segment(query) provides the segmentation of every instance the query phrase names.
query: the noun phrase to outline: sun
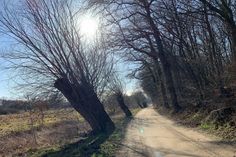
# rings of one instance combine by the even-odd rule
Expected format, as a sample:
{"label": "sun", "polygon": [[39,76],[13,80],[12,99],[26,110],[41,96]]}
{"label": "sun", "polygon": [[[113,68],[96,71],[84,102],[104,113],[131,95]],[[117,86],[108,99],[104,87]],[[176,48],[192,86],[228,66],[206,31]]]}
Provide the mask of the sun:
{"label": "sun", "polygon": [[81,20],[79,24],[79,29],[81,34],[85,39],[89,39],[90,40],[95,38],[98,32],[99,28],[99,22],[98,18],[97,18],[93,16],[88,14],[89,15],[85,15],[81,17]]}

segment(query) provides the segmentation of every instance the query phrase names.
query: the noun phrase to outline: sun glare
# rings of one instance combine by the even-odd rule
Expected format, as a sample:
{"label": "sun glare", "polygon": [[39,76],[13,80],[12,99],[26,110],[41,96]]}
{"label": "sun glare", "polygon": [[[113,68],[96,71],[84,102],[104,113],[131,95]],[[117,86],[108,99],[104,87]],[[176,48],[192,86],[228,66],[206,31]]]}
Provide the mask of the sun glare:
{"label": "sun glare", "polygon": [[80,31],[81,35],[87,39],[91,39],[95,38],[98,32],[98,26],[99,28],[98,23],[99,23],[98,19],[90,15],[86,15],[82,17],[80,24]]}

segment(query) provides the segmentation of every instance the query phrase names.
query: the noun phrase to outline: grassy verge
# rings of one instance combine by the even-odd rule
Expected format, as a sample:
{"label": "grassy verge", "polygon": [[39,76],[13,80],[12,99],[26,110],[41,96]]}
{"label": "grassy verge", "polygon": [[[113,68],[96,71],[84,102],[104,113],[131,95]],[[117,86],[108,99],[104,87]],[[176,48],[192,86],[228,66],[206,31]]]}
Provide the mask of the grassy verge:
{"label": "grassy verge", "polygon": [[128,124],[130,120],[131,119],[124,119],[117,122],[116,123],[116,129],[105,142],[101,144],[99,149],[90,156],[95,157],[109,157],[114,156],[115,152],[117,152],[119,149],[123,139],[124,139],[125,135],[125,129]]}
{"label": "grassy verge", "polygon": [[161,110],[159,107],[158,112],[160,113],[165,116],[166,116],[175,121],[179,124],[183,125],[187,127],[196,128],[209,134],[210,135],[217,136],[217,137],[222,139],[222,141],[233,143],[236,143],[236,127],[231,125],[230,126],[230,122],[228,122],[218,125],[211,121],[208,121],[206,120],[210,113],[199,110],[198,112],[194,112],[194,110],[192,109],[186,109],[183,111],[182,112],[173,114],[165,109],[161,108]]}
{"label": "grassy verge", "polygon": [[230,123],[223,124],[225,125],[220,126],[210,123],[202,122],[200,126],[197,127],[200,128],[202,130],[206,131],[208,133],[216,136],[222,138],[222,140],[229,142],[235,143],[236,145],[236,130],[235,126],[233,127],[228,124]]}
{"label": "grassy verge", "polygon": [[[126,130],[125,130],[131,119],[127,118],[123,118],[121,119],[115,120],[116,128],[115,130],[105,142],[101,144],[101,145],[97,152],[93,153],[92,156],[93,157],[110,157],[114,156],[115,153],[119,150],[120,146],[120,145],[125,137]],[[139,108],[132,110],[132,114],[135,116],[140,110]]]}
{"label": "grassy verge", "polygon": [[[111,135],[101,134],[97,136],[91,136],[78,141],[78,139],[76,142],[76,139],[72,140],[71,142],[61,146],[56,145],[49,148],[38,150],[37,151],[33,150],[28,152],[27,156],[36,157],[42,156],[43,157],[56,157],[60,156],[67,157],[79,157],[77,156],[86,157],[112,157],[119,149],[123,139],[124,139],[125,135],[125,130],[131,119],[125,118],[122,116],[118,116],[118,119],[117,117],[112,120],[116,123],[116,128],[115,130]],[[140,109],[136,109],[132,110],[133,115],[137,114],[139,110]]]}

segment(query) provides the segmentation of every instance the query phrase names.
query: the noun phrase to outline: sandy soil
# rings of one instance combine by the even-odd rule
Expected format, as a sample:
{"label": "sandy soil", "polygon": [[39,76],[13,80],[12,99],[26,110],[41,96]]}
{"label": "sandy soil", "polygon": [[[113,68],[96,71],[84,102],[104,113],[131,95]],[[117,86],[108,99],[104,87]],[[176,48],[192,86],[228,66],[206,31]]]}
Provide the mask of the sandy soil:
{"label": "sandy soil", "polygon": [[157,113],[151,108],[147,108],[139,112],[131,122],[128,127],[126,132],[126,136],[124,142],[120,145],[122,145],[121,150],[117,153],[117,157],[139,157],[143,156],[148,157],[236,157],[236,147],[231,146],[223,143],[218,139],[213,137],[209,137],[197,131],[190,128],[185,128],[162,116]]}

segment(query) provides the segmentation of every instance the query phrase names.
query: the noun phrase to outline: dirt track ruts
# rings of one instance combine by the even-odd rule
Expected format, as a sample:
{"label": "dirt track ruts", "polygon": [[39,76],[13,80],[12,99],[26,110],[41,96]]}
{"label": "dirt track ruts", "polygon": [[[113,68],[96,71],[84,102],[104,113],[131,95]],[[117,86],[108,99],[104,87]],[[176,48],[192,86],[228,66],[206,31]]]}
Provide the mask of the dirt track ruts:
{"label": "dirt track ruts", "polygon": [[117,153],[117,157],[139,157],[143,156],[148,157],[236,157],[236,147],[229,145],[221,143],[219,139],[207,136],[193,129],[180,126],[174,122],[166,118],[155,112],[153,108],[148,108],[140,111],[134,118],[130,123],[126,131],[125,139],[121,145],[121,150]]}

